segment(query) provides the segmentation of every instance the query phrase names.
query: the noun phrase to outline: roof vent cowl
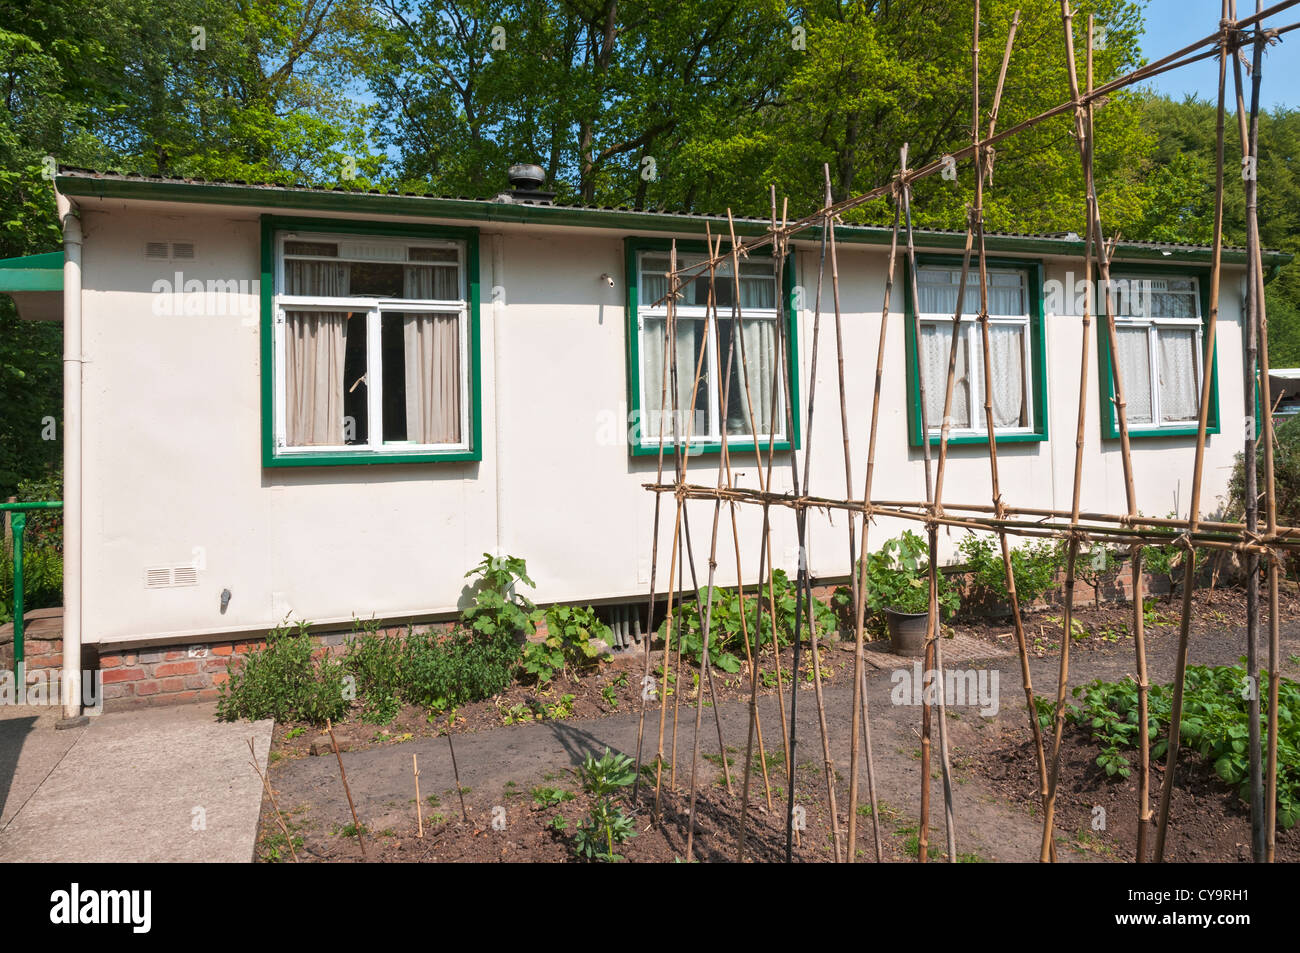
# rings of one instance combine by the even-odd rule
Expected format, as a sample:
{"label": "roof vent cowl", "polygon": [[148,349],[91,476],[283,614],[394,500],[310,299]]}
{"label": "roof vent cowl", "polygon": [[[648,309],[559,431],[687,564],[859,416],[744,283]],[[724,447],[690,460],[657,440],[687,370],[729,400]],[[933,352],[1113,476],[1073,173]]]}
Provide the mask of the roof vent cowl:
{"label": "roof vent cowl", "polygon": [[553,203],[555,192],[543,191],[541,188],[545,181],[545,173],[541,166],[535,164],[522,163],[509,166],[508,178],[512,191],[500,193],[497,198],[497,202],[548,205]]}

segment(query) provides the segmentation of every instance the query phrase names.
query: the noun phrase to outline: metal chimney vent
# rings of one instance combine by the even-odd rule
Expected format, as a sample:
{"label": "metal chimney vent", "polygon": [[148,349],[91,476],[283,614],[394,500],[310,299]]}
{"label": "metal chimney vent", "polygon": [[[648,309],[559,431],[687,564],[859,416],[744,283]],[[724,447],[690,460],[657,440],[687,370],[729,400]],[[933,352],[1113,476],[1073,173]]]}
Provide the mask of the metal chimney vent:
{"label": "metal chimney vent", "polygon": [[542,191],[541,187],[545,181],[545,172],[539,165],[522,163],[512,165],[508,172],[508,178],[512,191],[500,193],[497,197],[497,201],[503,203],[549,205],[553,203],[555,192]]}

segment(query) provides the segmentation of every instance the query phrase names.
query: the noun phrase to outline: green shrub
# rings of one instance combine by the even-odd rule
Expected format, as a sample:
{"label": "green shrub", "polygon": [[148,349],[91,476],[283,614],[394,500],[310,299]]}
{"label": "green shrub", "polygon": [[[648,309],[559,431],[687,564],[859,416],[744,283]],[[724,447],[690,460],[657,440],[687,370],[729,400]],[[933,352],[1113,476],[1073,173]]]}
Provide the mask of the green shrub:
{"label": "green shrub", "polygon": [[[1010,600],[1000,542],[991,534],[971,533],[958,544],[958,550],[964,560],[967,572],[969,601],[1009,607]],[[1011,562],[1019,603],[1023,606],[1032,604],[1052,588],[1063,565],[1062,545],[1054,541],[1044,540],[1010,549]]]}
{"label": "green shrub", "polygon": [[[24,611],[62,606],[63,557],[62,552],[62,510],[45,510],[27,512],[24,539]],[[23,502],[57,501],[61,499],[62,479],[58,473],[46,477],[19,482],[16,497]],[[13,620],[13,555],[6,549],[0,546],[0,624]]]}
{"label": "green shrub", "polygon": [[472,603],[462,614],[463,621],[478,634],[491,637],[503,632],[522,640],[535,631],[536,623],[543,615],[530,600],[514,591],[517,582],[522,582],[531,588],[534,584],[527,574],[525,559],[509,556],[498,557],[485,553],[481,563],[465,574],[466,578],[478,577]]}
{"label": "green shrub", "polygon": [[575,852],[582,857],[610,862],[622,859],[614,850],[614,846],[637,835],[633,818],[614,803],[614,795],[635,780],[635,769],[632,759],[622,754],[612,754],[607,747],[600,760],[591,755],[586,756],[578,772],[584,790],[594,801],[591,811],[583,820],[575,833],[573,844]]}
{"label": "green shrub", "polygon": [[378,724],[387,724],[395,717],[401,705],[403,664],[407,649],[403,639],[379,635],[376,622],[362,622],[354,620],[361,633],[351,641],[343,664],[347,672],[354,677],[358,694],[362,702],[362,720]]}
{"label": "green shrub", "polygon": [[547,638],[541,642],[529,642],[523,648],[522,669],[541,683],[549,682],[559,670],[575,671],[598,662],[600,653],[594,641],[599,640],[610,643],[612,633],[608,625],[601,621],[593,608],[558,605],[546,609]]}
{"label": "green shrub", "polygon": [[233,657],[227,667],[228,681],[219,688],[217,716],[222,720],[273,718],[278,721],[300,720],[315,723],[342,717],[350,706],[343,664],[327,656],[313,661],[313,648],[305,621],[294,630],[286,626],[268,632],[266,648],[245,656],[243,666],[237,666]]}
{"label": "green shrub", "polygon": [[[1278,524],[1286,526],[1300,525],[1300,417],[1291,417],[1275,427],[1274,476]],[[1229,483],[1227,520],[1244,521],[1245,478],[1242,454],[1238,452]],[[1259,509],[1261,525],[1265,519],[1265,509],[1262,495],[1265,491],[1265,478],[1263,446],[1261,441],[1257,455],[1258,491],[1261,495]],[[1293,554],[1288,558],[1292,568],[1296,566],[1297,556]]]}
{"label": "green shrub", "polygon": [[[739,672],[744,653],[743,634],[747,629],[754,651],[772,642],[772,616],[776,619],[779,645],[792,645],[797,604],[797,585],[781,570],[775,570],[770,591],[768,584],[750,587],[743,605],[746,616],[742,624],[742,602],[735,589],[713,588],[711,611],[708,605],[708,589],[701,591],[702,605],[692,597],[673,607],[673,637],[680,640],[682,655],[699,662],[703,648],[702,611],[710,611],[710,662],[722,670],[731,673]],[[820,638],[838,630],[836,614],[828,605],[816,599],[806,600],[803,607],[802,636],[805,641],[811,638],[810,612],[816,623]],[[658,638],[665,639],[667,620],[658,629]]]}
{"label": "green shrub", "polygon": [[[1245,667],[1241,666],[1187,667],[1180,743],[1197,751],[1224,782],[1236,788],[1243,800],[1249,801],[1249,705]],[[1101,750],[1097,762],[1110,775],[1129,776],[1131,769],[1126,751],[1138,746],[1138,689],[1130,679],[1110,683],[1097,680],[1073,690],[1074,697],[1083,699],[1081,705],[1068,711],[1069,720],[1089,731]],[[1278,824],[1287,829],[1300,820],[1300,684],[1282,677],[1279,688],[1278,775],[1277,788]],[[1148,692],[1148,728],[1152,760],[1164,757],[1168,744],[1168,724],[1171,716],[1173,685],[1153,685]],[[1268,713],[1267,673],[1261,670],[1259,683],[1261,742],[1266,748]]]}
{"label": "green shrub", "polygon": [[[867,609],[877,618],[887,609],[903,613],[926,613],[929,608],[929,572],[928,543],[918,534],[909,530],[898,537],[887,541],[876,551],[868,554],[866,591]],[[960,593],[944,573],[938,573],[938,602],[941,619],[955,614],[960,608]]]}
{"label": "green shrub", "polygon": [[459,627],[444,637],[432,632],[408,634],[402,664],[402,693],[408,702],[437,712],[499,694],[509,685],[520,656],[520,646],[513,632],[504,629],[488,634]]}

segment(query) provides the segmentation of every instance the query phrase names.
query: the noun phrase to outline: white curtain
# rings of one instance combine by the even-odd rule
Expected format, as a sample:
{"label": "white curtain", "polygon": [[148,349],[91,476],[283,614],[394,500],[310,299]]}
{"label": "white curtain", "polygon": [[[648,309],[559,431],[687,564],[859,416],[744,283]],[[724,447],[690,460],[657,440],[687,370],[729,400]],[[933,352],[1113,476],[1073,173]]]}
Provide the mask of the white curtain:
{"label": "white curtain", "polygon": [[[704,342],[704,321],[678,318],[676,322],[675,358],[677,370],[677,436],[685,440],[687,425],[696,438],[707,432],[708,380],[709,367],[704,367],[693,409],[691,403],[699,352]],[[642,340],[643,390],[641,438],[650,441],[659,440],[661,427],[661,409],[670,415],[662,420],[662,434],[665,442],[671,442],[674,433],[672,416],[673,405],[671,392],[665,397],[664,358],[666,330],[666,318],[645,318],[643,322]],[[667,388],[672,388],[671,368],[668,368]]]}
{"label": "white curtain", "polygon": [[[922,269],[918,276],[918,311],[923,314],[936,314],[952,316],[956,310],[961,269],[943,270]],[[988,309],[991,316],[1017,316],[1026,314],[1021,273],[989,272],[988,277]],[[975,316],[979,314],[980,298],[978,270],[972,265],[962,303],[962,315]]]}
{"label": "white curtain", "polygon": [[[772,403],[774,388],[778,387],[775,319],[746,319],[741,322],[743,339],[737,339],[732,360],[732,372],[729,384],[726,428],[729,435],[769,434],[773,432]],[[723,363],[725,368],[731,322],[723,319],[719,324]],[[780,431],[784,411],[778,401],[776,431]],[[742,366],[742,342],[744,362]]]}
{"label": "white curtain", "polygon": [[1025,365],[1024,330],[1021,326],[989,324],[990,355],[993,367],[992,381],[994,424],[996,428],[1008,428],[1025,427],[1029,425],[1027,384],[1028,378]]}
{"label": "white curtain", "polygon": [[1129,423],[1152,423],[1152,392],[1150,374],[1150,357],[1148,331],[1146,327],[1117,327],[1118,353],[1118,365],[1127,405],[1127,419]]}
{"label": "white curtain", "polygon": [[[290,311],[286,313],[285,352],[286,384],[286,440],[288,446],[337,446],[344,444],[344,362],[346,351],[347,312]],[[346,263],[291,260],[285,262],[285,290],[287,294],[320,297],[346,297],[349,293],[349,267]]]}
{"label": "white curtain", "polygon": [[[458,314],[404,313],[403,322],[407,440],[421,444],[455,444],[461,442],[460,330]],[[427,299],[446,296],[452,289],[448,286],[447,269],[406,266],[404,282],[404,296],[409,299]]]}
{"label": "white curtain", "polygon": [[[926,419],[929,428],[936,432],[942,427],[949,357],[952,337],[952,326],[950,321],[922,323],[921,364],[924,375]],[[971,427],[969,389],[968,356],[966,352],[966,335],[964,326],[958,338],[957,361],[954,378],[953,401],[951,411],[952,425],[956,427]]]}
{"label": "white curtain", "polygon": [[1197,420],[1199,405],[1198,381],[1196,370],[1196,332],[1192,329],[1160,328],[1157,333],[1160,364],[1160,398],[1162,420]]}
{"label": "white curtain", "polygon": [[286,440],[288,446],[338,446],[344,443],[344,368],[347,316],[346,312],[309,312],[291,311],[286,313],[285,350],[286,388]]}

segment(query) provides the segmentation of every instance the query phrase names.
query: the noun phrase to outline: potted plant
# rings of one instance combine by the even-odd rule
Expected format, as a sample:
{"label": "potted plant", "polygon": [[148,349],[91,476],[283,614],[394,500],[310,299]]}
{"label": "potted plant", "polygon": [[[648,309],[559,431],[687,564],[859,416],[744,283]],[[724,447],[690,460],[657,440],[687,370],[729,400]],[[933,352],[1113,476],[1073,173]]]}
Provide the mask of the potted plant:
{"label": "potted plant", "polygon": [[[872,612],[884,616],[891,641],[891,652],[906,656],[919,656],[924,654],[929,606],[929,571],[928,548],[924,539],[913,531],[906,531],[899,537],[888,541],[877,551],[869,555],[867,569],[867,603]],[[959,605],[959,594],[941,574],[938,581],[938,598],[940,619],[955,612]]]}

